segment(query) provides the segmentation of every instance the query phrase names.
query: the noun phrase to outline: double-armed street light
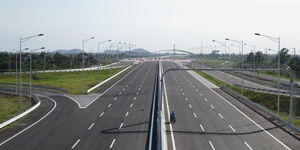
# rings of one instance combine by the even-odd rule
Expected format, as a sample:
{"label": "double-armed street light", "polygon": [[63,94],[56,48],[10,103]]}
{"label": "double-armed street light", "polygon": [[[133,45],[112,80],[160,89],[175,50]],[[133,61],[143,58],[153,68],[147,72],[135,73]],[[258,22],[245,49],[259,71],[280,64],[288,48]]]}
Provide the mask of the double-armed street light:
{"label": "double-armed street light", "polygon": [[242,96],[244,93],[244,73],[243,68],[244,70],[243,61],[243,50],[244,42],[242,41],[230,39],[229,38],[225,38],[225,40],[234,42],[241,45],[241,50],[242,56],[241,60],[242,58],[241,62],[242,60],[241,64],[242,62],[241,66],[242,70]]}
{"label": "double-armed street light", "polygon": [[[227,46],[226,47],[226,42],[216,41],[218,40],[212,40],[212,42],[218,43],[222,45],[223,47],[224,45],[224,57],[223,55],[224,63],[224,67],[226,70],[226,65],[225,60],[226,62],[225,58],[226,54],[226,50]],[[226,72],[224,72],[224,76],[225,82],[223,82],[223,84],[224,88],[226,84],[224,83],[227,82],[226,77]]]}
{"label": "double-armed street light", "polygon": [[[100,69],[100,45],[108,42],[111,42],[113,40],[107,40],[99,42],[98,43],[98,56],[97,54],[98,58],[97,56],[98,62],[98,70],[101,70]],[[100,72],[101,71],[99,71],[99,72]]]}
{"label": "double-armed street light", "polygon": [[271,40],[272,41],[277,43],[278,49],[278,57],[277,55],[278,59],[278,69],[277,67],[278,71],[277,86],[277,114],[279,114],[280,110],[280,93],[279,95],[280,90],[279,92],[280,86],[280,54],[281,56],[280,52],[281,54],[280,49],[280,37],[274,37],[266,35],[265,35],[258,33],[254,33],[254,35],[259,36],[265,37]]}
{"label": "double-armed street light", "polygon": [[33,38],[38,37],[44,36],[44,34],[39,34],[35,35],[26,37],[20,37],[19,43],[20,49],[19,48],[20,52],[20,59],[19,57],[20,61],[20,67],[19,65],[20,69],[20,88],[19,92],[20,96],[19,94],[20,98],[20,102],[21,108],[20,106],[21,111],[23,110],[22,99],[22,43],[23,43]]}
{"label": "double-armed street light", "polygon": [[85,66],[84,65],[85,61],[84,56],[85,51],[84,50],[85,46],[85,42],[86,42],[95,38],[96,37],[92,37],[82,40],[82,94],[86,93],[84,91],[85,87],[84,78],[84,70]]}

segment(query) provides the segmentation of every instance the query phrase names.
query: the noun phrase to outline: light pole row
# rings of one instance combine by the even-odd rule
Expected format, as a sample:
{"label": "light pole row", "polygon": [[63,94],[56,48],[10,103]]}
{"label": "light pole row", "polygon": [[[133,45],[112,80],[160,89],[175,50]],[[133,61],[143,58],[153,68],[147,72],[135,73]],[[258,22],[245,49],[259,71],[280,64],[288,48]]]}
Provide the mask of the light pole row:
{"label": "light pole row", "polygon": [[20,100],[20,104],[21,108],[20,106],[21,111],[23,110],[22,97],[22,43],[23,43],[33,38],[37,37],[44,36],[44,34],[39,34],[35,35],[26,37],[20,37],[19,44],[20,50],[19,48],[20,52],[19,50],[20,54],[20,88],[19,93],[20,95],[19,94]]}

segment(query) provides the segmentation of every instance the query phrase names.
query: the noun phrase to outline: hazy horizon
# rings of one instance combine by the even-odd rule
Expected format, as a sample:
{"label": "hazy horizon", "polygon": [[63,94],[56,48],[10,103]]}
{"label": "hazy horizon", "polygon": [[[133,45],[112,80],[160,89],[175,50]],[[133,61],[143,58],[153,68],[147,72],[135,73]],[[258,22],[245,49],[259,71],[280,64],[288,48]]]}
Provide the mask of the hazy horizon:
{"label": "hazy horizon", "polygon": [[[97,49],[97,42],[107,40],[113,40],[113,42],[124,42],[136,44],[138,48],[143,48],[152,51],[167,49],[172,49],[174,43],[177,49],[183,49],[188,50],[195,47],[200,47],[202,40],[203,46],[212,45],[219,45],[216,43],[210,41],[214,39],[224,42],[224,38],[231,38],[237,40],[244,40],[245,43],[251,44],[255,44],[257,49],[264,51],[264,48],[277,49],[277,44],[266,38],[254,36],[254,32],[277,37],[281,36],[281,47],[291,49],[300,47],[300,43],[298,41],[300,32],[298,28],[300,26],[300,22],[297,18],[300,13],[300,2],[296,0],[228,0],[224,1],[218,0],[155,0],[151,1],[139,0],[116,0],[106,1],[90,0],[86,1],[72,0],[60,0],[44,1],[30,0],[26,1],[6,0],[0,1],[0,50],[3,51],[13,49],[19,49],[19,38],[36,34],[45,33],[44,37],[33,39],[23,44],[23,47],[28,47],[33,49],[44,46],[48,49],[71,49],[76,48],[81,49],[81,44],[83,39],[93,36],[96,38],[90,41],[86,44],[85,50]],[[244,53],[249,53],[251,48],[245,46]],[[229,49],[233,52],[238,53],[237,47]],[[199,53],[200,49],[191,51]],[[271,51],[267,53],[276,53]]]}

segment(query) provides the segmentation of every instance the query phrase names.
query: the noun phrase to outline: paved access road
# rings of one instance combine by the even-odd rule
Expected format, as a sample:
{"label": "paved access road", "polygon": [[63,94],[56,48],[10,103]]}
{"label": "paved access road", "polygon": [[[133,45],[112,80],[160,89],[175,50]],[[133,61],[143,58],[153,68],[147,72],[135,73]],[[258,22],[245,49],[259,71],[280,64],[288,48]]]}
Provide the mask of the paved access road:
{"label": "paved access road", "polygon": [[31,128],[5,143],[0,146],[0,150],[58,150],[75,149],[90,150],[109,149],[136,150],[145,149],[147,145],[151,107],[153,96],[155,73],[157,69],[157,62],[146,62],[137,66],[116,83],[113,87],[102,93],[103,95],[96,100],[88,107],[84,109],[79,109],[78,105],[67,97],[61,96],[50,96],[56,104],[56,107],[52,113]]}
{"label": "paved access road", "polygon": [[[177,123],[171,125],[166,122],[166,135],[162,138],[166,141],[164,146],[171,150],[180,149],[180,150],[187,149],[227,150],[264,150],[268,149],[277,150],[300,149],[300,142],[289,135],[240,103],[237,103],[238,106],[234,105],[217,92],[220,89],[213,89],[198,80],[186,71],[176,71],[167,73],[164,77],[165,85],[163,88],[165,91],[163,105],[166,121],[168,123],[169,113],[171,110],[175,110]],[[169,62],[162,62],[163,70],[169,68],[173,68],[176,64]],[[252,114],[249,118],[247,114]],[[257,119],[260,122],[256,123]]]}

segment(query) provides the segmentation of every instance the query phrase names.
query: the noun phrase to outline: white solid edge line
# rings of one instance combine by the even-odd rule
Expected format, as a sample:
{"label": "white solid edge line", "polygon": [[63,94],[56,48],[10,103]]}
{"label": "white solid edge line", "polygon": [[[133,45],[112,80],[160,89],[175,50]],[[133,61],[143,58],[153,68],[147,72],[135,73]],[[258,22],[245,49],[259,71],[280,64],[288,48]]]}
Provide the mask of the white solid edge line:
{"label": "white solid edge line", "polygon": [[116,82],[110,87],[98,96],[92,101],[87,105],[84,107],[81,108],[86,108],[99,98],[108,91],[121,81],[131,73],[135,70],[141,66],[140,64],[139,66],[135,68],[129,72],[119,80]]}
{"label": "white solid edge line", "polygon": [[114,144],[116,139],[113,139],[113,140],[110,146],[110,150],[112,148]]}
{"label": "white solid edge line", "polygon": [[[289,150],[293,150],[287,146],[282,142],[270,133],[267,131],[253,120],[240,110],[235,106],[220,95],[216,92],[210,88],[205,84],[202,81],[198,80],[199,81],[203,84],[209,89],[223,100],[226,102],[234,108],[243,115],[249,120],[253,123],[258,127],[261,129],[271,137],[278,142],[287,149]],[[195,78],[197,77],[192,76]]]}
{"label": "white solid edge line", "polygon": [[[167,107],[167,111],[168,117],[170,120],[170,116],[169,111],[170,113],[169,107],[167,95],[167,92],[165,82],[163,82],[164,86],[165,99],[167,106],[166,104]],[[176,150],[175,142],[174,138],[173,127],[172,129],[172,124],[170,123],[169,125],[171,133],[171,137],[173,150]],[[163,76],[163,81],[165,81],[165,79]],[[161,64],[162,68],[163,68],[163,67]],[[162,70],[163,72],[163,69]]]}
{"label": "white solid edge line", "polygon": [[88,93],[95,89],[103,84],[107,82],[113,78],[117,76],[128,69],[132,67],[132,65],[131,65],[127,67],[122,70],[116,74],[107,79],[103,81],[91,88],[87,90],[87,94]]}
{"label": "white solid edge line", "polygon": [[214,146],[210,140],[209,143],[212,149],[215,150]]}
{"label": "white solid edge line", "polygon": [[244,142],[245,145],[251,150],[253,150],[247,142]]}
{"label": "white solid edge line", "polygon": [[76,146],[80,141],[80,139],[78,139],[71,148],[72,149],[74,149]]}
{"label": "white solid edge line", "polygon": [[1,146],[14,138],[27,130],[33,126],[41,121],[46,117],[56,108],[57,104],[52,98],[44,96],[39,95],[39,97],[43,97],[48,98],[55,103],[54,104],[54,105],[52,109],[44,116],[29,126],[16,134],[6,140],[1,143],[0,142],[0,146]]}
{"label": "white solid edge line", "polygon": [[90,130],[94,125],[94,123],[93,123],[89,126],[88,130]]}

